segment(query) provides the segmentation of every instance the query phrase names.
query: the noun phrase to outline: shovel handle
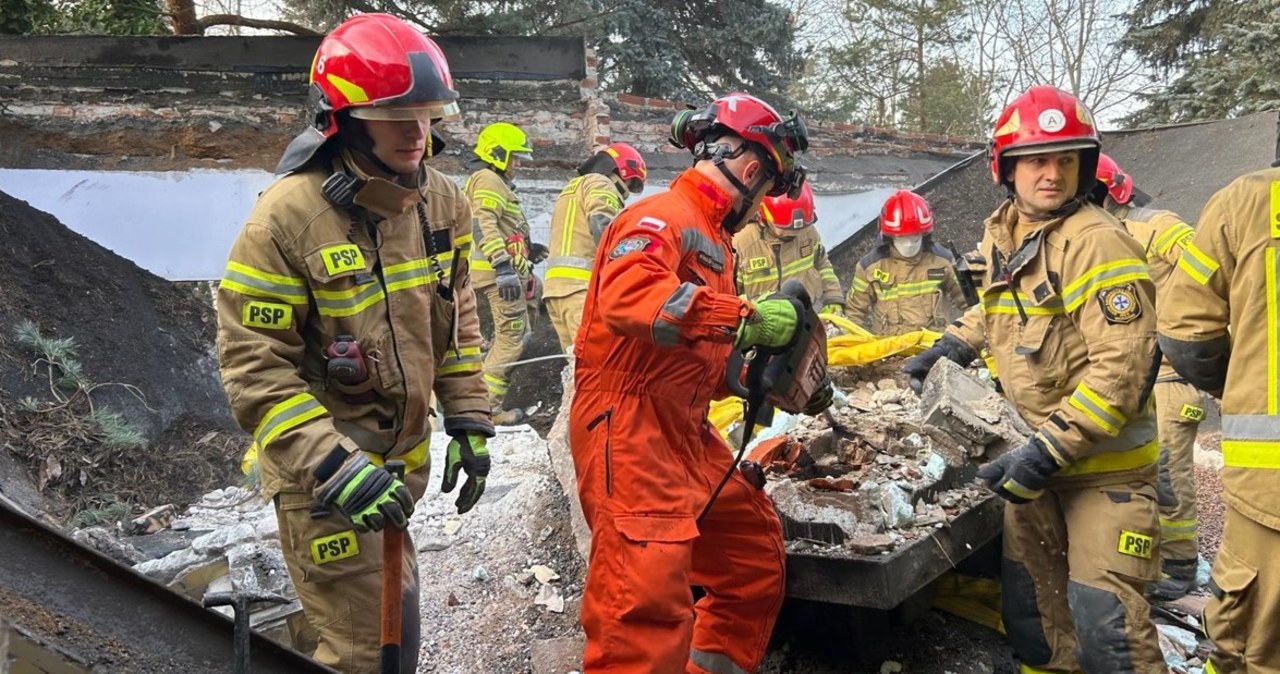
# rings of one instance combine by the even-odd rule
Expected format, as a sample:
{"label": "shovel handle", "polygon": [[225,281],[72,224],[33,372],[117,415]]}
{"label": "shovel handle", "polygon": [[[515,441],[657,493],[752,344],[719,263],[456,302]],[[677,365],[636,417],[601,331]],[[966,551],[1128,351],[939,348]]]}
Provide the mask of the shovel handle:
{"label": "shovel handle", "polygon": [[[383,530],[383,567],[381,591],[379,674],[401,674],[402,603],[403,593],[403,558],[404,532],[389,524]],[[403,480],[405,464],[402,460],[386,461],[385,468],[399,479]]]}

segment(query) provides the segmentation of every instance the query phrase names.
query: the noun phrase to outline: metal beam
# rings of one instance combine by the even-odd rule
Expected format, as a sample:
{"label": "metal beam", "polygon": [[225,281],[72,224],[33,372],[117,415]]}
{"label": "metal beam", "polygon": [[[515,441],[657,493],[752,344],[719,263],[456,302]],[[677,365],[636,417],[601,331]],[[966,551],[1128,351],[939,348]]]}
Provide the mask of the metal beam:
{"label": "metal beam", "polygon": [[[76,543],[45,524],[31,518],[0,496],[0,613],[10,622],[24,649],[37,644],[45,654],[59,658],[72,671],[80,669],[101,673],[138,674],[226,674],[233,663],[233,625],[230,619],[206,609],[112,559]],[[254,674],[335,674],[332,670],[255,633],[252,638],[251,653]]]}

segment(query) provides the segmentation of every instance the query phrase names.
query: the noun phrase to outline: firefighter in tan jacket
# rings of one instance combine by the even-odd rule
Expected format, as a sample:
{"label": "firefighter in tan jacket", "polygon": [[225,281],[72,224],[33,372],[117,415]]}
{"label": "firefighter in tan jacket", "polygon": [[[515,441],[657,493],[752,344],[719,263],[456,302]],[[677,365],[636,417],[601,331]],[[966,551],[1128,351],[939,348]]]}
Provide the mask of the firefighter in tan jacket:
{"label": "firefighter in tan jacket", "polygon": [[881,244],[861,259],[856,266],[846,302],[846,311],[849,318],[875,334],[889,336],[925,329],[940,331],[967,306],[956,275],[953,257],[948,251],[932,242],[933,216],[924,198],[908,190],[901,190],[885,201],[880,219]]}
{"label": "firefighter in tan jacket", "polygon": [[[1162,578],[1148,590],[1152,598],[1167,601],[1178,599],[1194,588],[1198,564],[1196,488],[1194,469],[1194,445],[1199,425],[1206,413],[1203,394],[1174,371],[1166,358],[1162,361],[1154,389],[1161,452],[1160,461],[1161,558]],[[1094,189],[1094,200],[1120,219],[1126,229],[1144,248],[1152,279],[1157,287],[1157,302],[1170,302],[1169,279],[1183,250],[1190,243],[1195,231],[1173,212],[1148,208],[1149,197],[1135,189],[1132,179],[1104,152],[1099,158],[1098,183]]]}
{"label": "firefighter in tan jacket", "polygon": [[1205,206],[1191,243],[1186,247],[1169,282],[1169,294],[1178,300],[1160,305],[1159,343],[1175,369],[1193,385],[1221,399],[1223,460],[1222,477],[1227,505],[1223,539],[1214,562],[1210,587],[1213,595],[1204,610],[1205,628],[1216,647],[1205,667],[1206,674],[1275,674],[1280,671],[1280,639],[1276,639],[1276,618],[1280,613],[1280,574],[1276,573],[1280,551],[1280,198],[1280,169],[1274,168],[1243,175],[1213,196]]}
{"label": "firefighter in tan jacket", "polygon": [[[398,19],[378,13],[349,18],[322,41],[311,72],[314,126],[293,140],[276,170],[285,175],[263,193],[233,245],[218,295],[218,353],[224,386],[237,422],[255,437],[264,494],[276,507],[282,553],[308,620],[320,635],[314,658],[345,673],[378,672],[380,585],[384,563],[379,531],[386,525],[402,529],[426,488],[432,393],[440,400],[445,431],[453,438],[446,451],[443,491],[454,489],[460,469],[469,475],[457,501],[459,513],[468,511],[481,495],[490,464],[485,441],[494,434],[478,361],[481,341],[466,261],[470,244],[470,208],[453,181],[421,163],[442,141],[430,132],[431,121],[457,112],[448,66],[437,45]],[[415,547],[408,541],[402,558],[385,562],[405,566],[402,671],[415,672],[419,646]],[[406,462],[403,482],[381,467],[390,458]]]}
{"label": "firefighter in tan jacket", "polygon": [[992,176],[1011,191],[1011,198],[986,221],[982,247],[989,266],[980,303],[952,325],[940,341],[905,367],[915,387],[940,356],[967,365],[985,344],[993,355],[1007,397],[1036,432],[1026,444],[980,468],[978,478],[1006,501],[1002,580],[1003,622],[1024,672],[1059,672],[1165,674],[1166,670],[1143,590],[1158,574],[1159,529],[1155,487],[1158,455],[1155,422],[1149,412],[1149,392],[1156,364],[1154,291],[1140,247],[1105,210],[1084,201],[1093,183],[1100,144],[1090,113],[1071,94],[1040,85],[1019,96],[1000,116],[993,139]]}
{"label": "firefighter in tan jacket", "polygon": [[635,148],[625,143],[614,143],[600,150],[578,167],[578,176],[572,179],[557,197],[551,218],[550,251],[543,294],[548,312],[563,351],[570,352],[580,324],[589,280],[598,243],[606,228],[621,209],[627,197],[643,191],[647,172],[646,162]]}
{"label": "firefighter in tan jacket", "polygon": [[519,359],[529,327],[533,282],[529,227],[510,177],[521,159],[530,158],[532,150],[526,134],[514,124],[499,122],[486,126],[478,135],[473,163],[481,165],[467,180],[463,190],[470,202],[473,219],[473,235],[476,241],[471,260],[474,286],[487,298],[493,322],[493,338],[484,360],[484,380],[488,389],[494,422],[500,425],[519,423],[523,418],[522,409],[502,410],[502,404],[509,388],[509,364]]}
{"label": "firefighter in tan jacket", "polygon": [[752,298],[779,291],[786,280],[797,279],[803,284],[814,304],[824,313],[843,314],[843,292],[815,225],[817,219],[812,188],[805,182],[799,196],[793,199],[786,195],[766,198],[761,206],[759,219],[747,225],[735,235],[733,244],[737,257],[737,276],[739,291]]}

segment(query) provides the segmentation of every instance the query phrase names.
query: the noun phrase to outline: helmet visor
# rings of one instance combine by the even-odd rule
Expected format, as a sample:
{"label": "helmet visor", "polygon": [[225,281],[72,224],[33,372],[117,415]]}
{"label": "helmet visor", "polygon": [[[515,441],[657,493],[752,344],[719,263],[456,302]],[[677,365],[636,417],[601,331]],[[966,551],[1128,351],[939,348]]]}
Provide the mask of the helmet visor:
{"label": "helmet visor", "polygon": [[456,102],[446,101],[437,103],[373,106],[368,105],[351,107],[349,111],[351,117],[366,120],[393,121],[430,121],[452,116],[458,114],[458,106]]}

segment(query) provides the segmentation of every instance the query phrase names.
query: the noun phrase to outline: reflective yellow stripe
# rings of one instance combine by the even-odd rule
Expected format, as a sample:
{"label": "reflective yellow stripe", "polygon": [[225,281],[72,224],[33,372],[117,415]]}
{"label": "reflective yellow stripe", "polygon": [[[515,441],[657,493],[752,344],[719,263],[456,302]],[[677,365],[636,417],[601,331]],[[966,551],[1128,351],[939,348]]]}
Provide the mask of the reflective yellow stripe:
{"label": "reflective yellow stripe", "polygon": [[1093,455],[1076,461],[1060,471],[1057,475],[1064,476],[1114,472],[1134,469],[1155,464],[1159,457],[1159,445],[1158,440],[1153,440],[1146,444],[1128,451],[1110,452]]}
{"label": "reflective yellow stripe", "polygon": [[430,435],[421,442],[403,454],[387,456],[371,452],[364,452],[372,464],[379,467],[383,466],[386,459],[389,458],[404,461],[405,465],[405,474],[410,473],[428,464],[430,460],[429,449]]}
{"label": "reflective yellow stripe", "polygon": [[1146,261],[1131,258],[1125,258],[1093,267],[1063,289],[1063,302],[1068,312],[1073,312],[1085,302],[1087,298],[1099,290],[1128,282],[1150,278]]}
{"label": "reflective yellow stripe", "polygon": [[929,280],[925,281],[898,284],[889,288],[882,288],[876,297],[881,300],[893,300],[921,296],[939,291],[941,280]]}
{"label": "reflective yellow stripe", "polygon": [[1178,520],[1161,517],[1160,520],[1162,540],[1188,540],[1196,538],[1198,534],[1198,523],[1197,519],[1184,519]]}
{"label": "reflective yellow stripe", "polygon": [[1252,441],[1223,439],[1222,447],[1225,466],[1240,468],[1280,469],[1280,441]]}
{"label": "reflective yellow stripe", "polygon": [[1183,250],[1178,261],[1178,268],[1190,276],[1201,285],[1207,285],[1211,276],[1219,269],[1219,264],[1193,244],[1188,244]]}
{"label": "reflective yellow stripe", "polygon": [[253,434],[258,447],[265,451],[271,442],[284,432],[297,427],[313,419],[326,415],[327,411],[314,396],[308,393],[299,393],[272,407],[260,422]]}
{"label": "reflective yellow stripe", "polygon": [[472,271],[493,271],[493,266],[487,259],[479,258],[473,258],[470,265]]}
{"label": "reflective yellow stripe", "polygon": [[478,198],[487,198],[492,199],[497,203],[496,205],[503,210],[506,210],[508,202],[505,196],[495,191],[484,189],[476,189],[473,194],[473,199]]}
{"label": "reflective yellow stripe", "polygon": [[491,395],[504,395],[508,390],[509,386],[509,382],[505,379],[489,373],[485,373],[483,377],[485,383]]}
{"label": "reflective yellow stripe", "polygon": [[826,280],[838,280],[836,273],[833,268],[825,268],[820,271],[820,277]]}
{"label": "reflective yellow stripe", "polygon": [[472,372],[479,371],[482,367],[482,353],[480,347],[462,347],[456,350],[452,349],[447,351],[447,355],[436,372],[437,376],[442,376],[464,372]]}
{"label": "reflective yellow stripe", "polygon": [[384,282],[388,292],[393,292],[423,285],[434,282],[428,262],[424,258],[389,266],[384,269]]}
{"label": "reflective yellow stripe", "polygon": [[567,209],[562,235],[560,256],[568,256],[572,254],[572,245],[578,207],[577,200],[571,197]]}
{"label": "reflective yellow stripe", "polygon": [[301,278],[264,272],[234,261],[228,261],[220,287],[249,296],[276,299],[293,304],[304,305],[308,303],[305,281]]}
{"label": "reflective yellow stripe", "polygon": [[591,276],[591,271],[582,269],[567,267],[557,267],[548,269],[545,275],[546,280],[559,278],[576,280],[589,281]]}
{"label": "reflective yellow stripe", "polygon": [[480,246],[480,251],[487,256],[491,256],[496,252],[505,249],[505,242],[497,238],[493,238],[482,242]]}
{"label": "reflective yellow stripe", "polygon": [[784,277],[789,277],[813,267],[813,262],[812,255],[792,261],[792,262],[783,265],[782,272]]}
{"label": "reflective yellow stripe", "polygon": [[1082,412],[1096,424],[1112,436],[1118,435],[1121,429],[1127,422],[1127,417],[1101,397],[1082,381],[1069,399],[1069,404]]}
{"label": "reflective yellow stripe", "polygon": [[1194,230],[1184,223],[1179,222],[1170,228],[1161,236],[1154,241],[1153,246],[1161,255],[1167,254],[1180,238],[1187,234],[1193,234]]}
{"label": "reflective yellow stripe", "polygon": [[1029,316],[1038,315],[1058,315],[1066,312],[1060,300],[1054,300],[1042,306],[1035,306],[1028,297],[1020,292],[1017,293],[1017,303],[1014,298],[1014,291],[1007,289],[997,292],[989,292],[983,296],[983,314],[1006,314],[1017,315],[1019,303],[1024,313]]}
{"label": "reflective yellow stripe", "polygon": [[344,291],[325,291],[319,290],[313,291],[318,312],[321,316],[334,317],[346,317],[355,315],[385,299],[385,295],[381,286],[378,282],[374,281]]}
{"label": "reflective yellow stripe", "polygon": [[1265,261],[1267,353],[1267,413],[1274,416],[1280,413],[1280,279],[1277,258],[1280,254],[1275,247],[1266,249]]}
{"label": "reflective yellow stripe", "polygon": [[864,279],[855,276],[852,281],[851,286],[852,290],[858,292],[865,291],[869,287],[869,283]]}

